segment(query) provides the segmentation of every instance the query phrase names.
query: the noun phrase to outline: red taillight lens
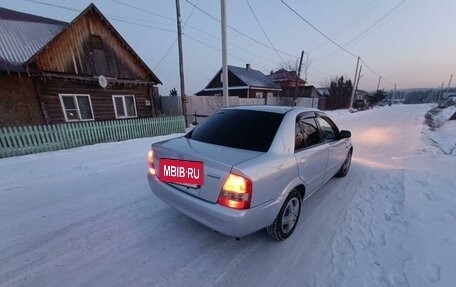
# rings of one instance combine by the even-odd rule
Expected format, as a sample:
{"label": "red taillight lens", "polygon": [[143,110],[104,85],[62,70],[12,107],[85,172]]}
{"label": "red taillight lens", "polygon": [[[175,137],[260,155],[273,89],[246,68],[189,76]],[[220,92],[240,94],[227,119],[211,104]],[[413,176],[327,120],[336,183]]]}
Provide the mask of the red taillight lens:
{"label": "red taillight lens", "polygon": [[226,180],[221,191],[218,199],[218,203],[224,206],[236,209],[246,209],[250,208],[251,199],[252,195],[252,182],[248,179],[244,177],[234,174],[230,174]]}
{"label": "red taillight lens", "polygon": [[155,175],[156,173],[154,165],[154,153],[152,149],[148,152],[148,171],[151,175]]}

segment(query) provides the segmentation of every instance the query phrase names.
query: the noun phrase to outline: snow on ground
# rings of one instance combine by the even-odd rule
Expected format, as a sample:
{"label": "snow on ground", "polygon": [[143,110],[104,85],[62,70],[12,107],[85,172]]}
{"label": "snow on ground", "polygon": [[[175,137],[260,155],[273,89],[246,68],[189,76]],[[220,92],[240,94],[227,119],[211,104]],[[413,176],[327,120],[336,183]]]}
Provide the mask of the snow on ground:
{"label": "snow on ground", "polygon": [[[360,164],[366,169],[363,175],[358,173],[359,181],[366,183],[364,188],[356,193],[336,232],[331,254],[326,258],[332,264],[333,272],[321,281],[331,286],[453,286],[455,281],[454,266],[456,266],[456,231],[453,226],[456,222],[456,191],[454,181],[456,162],[453,157],[443,154],[429,143],[428,132],[429,128],[423,124],[425,111],[432,107],[424,106],[393,106],[385,113],[381,109],[372,112],[368,117],[373,118],[373,113],[383,113],[385,119],[376,121],[375,125],[368,119],[372,126],[359,133],[354,134],[355,155],[354,162]],[[456,132],[444,140],[456,144]],[[456,125],[455,121],[445,123],[445,125]],[[363,127],[366,123],[357,122]],[[353,128],[354,122],[348,122]],[[354,130],[361,131],[354,126]]]}
{"label": "snow on ground", "polygon": [[162,203],[150,192],[146,179],[146,156],[150,143],[172,137],[176,135],[96,145],[0,160],[0,286],[227,286],[454,286],[456,259],[456,191],[454,181],[456,166],[454,155],[444,153],[429,136],[437,133],[446,142],[456,144],[456,121],[448,122],[432,133],[423,123],[425,113],[431,105],[399,105],[351,114],[343,111],[329,112],[341,128],[352,130],[355,157],[347,177],[330,181],[304,203],[299,223],[293,235],[282,243],[272,241],[261,231],[237,241],[212,231]]}

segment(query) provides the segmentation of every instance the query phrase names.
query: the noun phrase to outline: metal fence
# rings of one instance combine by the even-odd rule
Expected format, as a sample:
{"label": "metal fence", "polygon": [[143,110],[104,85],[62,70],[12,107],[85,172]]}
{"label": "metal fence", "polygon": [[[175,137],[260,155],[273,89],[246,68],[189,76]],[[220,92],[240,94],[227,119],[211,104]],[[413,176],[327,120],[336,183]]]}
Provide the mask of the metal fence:
{"label": "metal fence", "polygon": [[0,158],[70,148],[97,143],[118,141],[136,138],[147,137],[183,132],[185,131],[185,125],[183,116],[177,116],[173,117],[167,117],[136,119],[90,122],[71,123],[54,125],[15,127],[0,128]]}

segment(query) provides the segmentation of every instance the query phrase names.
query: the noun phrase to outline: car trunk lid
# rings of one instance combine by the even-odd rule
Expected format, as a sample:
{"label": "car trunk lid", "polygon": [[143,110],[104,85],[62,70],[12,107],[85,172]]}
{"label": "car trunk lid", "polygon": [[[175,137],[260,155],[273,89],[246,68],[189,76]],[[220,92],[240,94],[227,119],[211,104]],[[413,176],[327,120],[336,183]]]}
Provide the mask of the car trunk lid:
{"label": "car trunk lid", "polygon": [[204,184],[198,187],[172,183],[169,184],[182,191],[193,195],[204,200],[216,203],[225,180],[228,176],[233,166],[240,163],[251,159],[263,154],[263,152],[251,151],[226,147],[202,142],[189,139],[185,137],[178,138],[158,143],[152,145],[154,152],[154,159],[157,176],[160,177],[160,159],[172,159],[202,162],[204,166]]}

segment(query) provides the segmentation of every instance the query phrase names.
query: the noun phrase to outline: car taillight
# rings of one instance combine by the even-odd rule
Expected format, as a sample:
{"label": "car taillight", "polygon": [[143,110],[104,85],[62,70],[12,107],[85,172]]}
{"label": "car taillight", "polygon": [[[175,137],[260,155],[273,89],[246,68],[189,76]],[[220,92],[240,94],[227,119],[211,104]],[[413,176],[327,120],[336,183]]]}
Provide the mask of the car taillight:
{"label": "car taillight", "polygon": [[153,149],[151,149],[148,153],[148,171],[151,175],[155,175],[156,173],[154,165],[154,156]]}
{"label": "car taillight", "polygon": [[218,204],[228,207],[236,209],[246,209],[250,208],[251,199],[252,195],[252,182],[248,179],[244,177],[230,173],[224,184],[219,196],[218,200]]}

